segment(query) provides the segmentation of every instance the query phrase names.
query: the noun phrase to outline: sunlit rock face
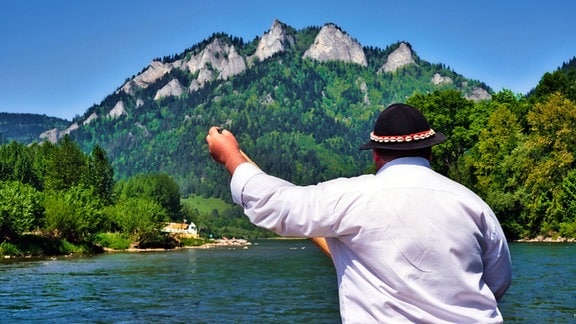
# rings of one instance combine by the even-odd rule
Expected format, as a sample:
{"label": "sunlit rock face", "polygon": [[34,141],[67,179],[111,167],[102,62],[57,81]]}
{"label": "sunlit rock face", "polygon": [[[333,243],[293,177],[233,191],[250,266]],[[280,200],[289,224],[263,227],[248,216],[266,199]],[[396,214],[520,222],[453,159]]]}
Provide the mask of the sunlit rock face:
{"label": "sunlit rock face", "polygon": [[268,32],[263,35],[258,44],[256,51],[254,55],[260,62],[278,53],[283,52],[289,47],[294,45],[295,41],[293,37],[289,35],[284,27],[280,21],[275,20],[272,25]]}
{"label": "sunlit rock face", "polygon": [[333,24],[327,24],[320,30],[313,43],[305,53],[303,57],[314,59],[320,61],[341,61],[359,64],[363,66],[367,66],[367,60],[361,45],[347,34],[346,34]]}
{"label": "sunlit rock face", "polygon": [[157,91],[155,95],[154,100],[157,100],[164,97],[173,96],[180,96],[186,89],[177,79],[173,79],[163,87]]}
{"label": "sunlit rock face", "polygon": [[394,72],[403,67],[411,64],[415,64],[413,57],[413,53],[409,46],[405,43],[401,43],[399,47],[389,55],[385,64],[381,68],[378,72]]}

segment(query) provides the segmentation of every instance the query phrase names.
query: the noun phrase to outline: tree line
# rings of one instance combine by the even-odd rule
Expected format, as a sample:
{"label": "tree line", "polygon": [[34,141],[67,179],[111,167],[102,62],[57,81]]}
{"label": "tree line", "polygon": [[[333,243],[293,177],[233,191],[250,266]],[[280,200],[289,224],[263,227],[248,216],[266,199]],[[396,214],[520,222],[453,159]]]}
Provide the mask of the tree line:
{"label": "tree line", "polygon": [[[574,156],[576,144],[576,98],[567,85],[558,86],[564,78],[560,72],[545,76],[529,97],[521,96],[505,90],[494,94],[491,100],[476,102],[465,99],[458,90],[444,90],[410,96],[406,102],[420,108],[430,121],[432,127],[445,133],[449,138],[444,144],[434,147],[433,168],[463,183],[478,193],[492,206],[510,239],[533,237],[538,235],[576,237],[576,160]],[[133,245],[143,247],[162,243],[158,228],[166,221],[178,221],[185,218],[195,221],[205,236],[215,233],[225,236],[253,237],[271,236],[268,232],[257,230],[247,222],[240,209],[202,213],[182,206],[179,184],[166,173],[145,173],[115,180],[115,174],[106,152],[97,144],[88,155],[67,135],[55,145],[48,142],[28,146],[15,142],[0,146],[0,233],[4,248],[27,234],[34,233],[75,243],[105,244],[110,237],[102,234],[112,233]],[[239,141],[258,156],[255,160],[265,169],[271,169],[297,183],[303,183],[316,176],[328,177],[333,174],[354,173],[350,165],[356,163],[351,157],[339,154],[305,133],[296,131],[285,133],[271,131],[256,139],[241,135]],[[285,169],[271,161],[278,161],[278,154],[293,153],[279,158],[295,165]],[[345,140],[327,136],[326,143],[342,146]],[[370,165],[365,162],[363,172],[372,172]],[[195,138],[196,145],[203,147],[203,139]],[[308,169],[305,163],[313,163],[317,168]]]}
{"label": "tree line", "polygon": [[232,211],[227,213],[229,222],[223,221],[217,210],[206,216],[191,208],[185,208],[181,203],[181,196],[179,187],[172,177],[164,173],[154,173],[138,174],[125,179],[115,180],[114,173],[106,152],[99,146],[95,146],[89,154],[85,154],[70,137],[66,136],[56,144],[45,142],[28,146],[14,141],[0,146],[0,254],[20,255],[27,254],[58,254],[72,252],[86,252],[105,247],[124,249],[131,247],[174,247],[179,243],[159,231],[168,221],[181,222],[185,219],[201,222],[203,234],[235,236],[240,233],[249,238],[253,226]]}
{"label": "tree line", "polygon": [[[576,105],[559,91],[536,99],[528,99],[505,90],[494,95],[491,100],[473,104],[456,93],[438,92],[426,95],[414,95],[407,102],[423,109],[434,127],[447,133],[448,139],[445,144],[434,147],[434,168],[471,188],[486,200],[498,216],[509,239],[530,238],[538,236],[576,238],[576,215],[573,208],[576,202],[576,193],[573,189],[575,164],[574,157],[574,126],[576,122]],[[451,113],[441,111],[439,107],[455,110]]]}

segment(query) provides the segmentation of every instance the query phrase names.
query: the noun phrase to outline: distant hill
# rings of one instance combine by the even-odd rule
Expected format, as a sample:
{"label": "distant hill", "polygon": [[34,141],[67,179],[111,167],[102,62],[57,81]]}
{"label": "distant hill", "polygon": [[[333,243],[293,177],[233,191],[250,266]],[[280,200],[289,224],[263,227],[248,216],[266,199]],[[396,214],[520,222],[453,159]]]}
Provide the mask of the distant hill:
{"label": "distant hill", "polygon": [[50,117],[45,115],[22,113],[10,113],[0,112],[0,143],[15,141],[28,144],[29,143],[40,141],[40,135],[47,130],[56,128],[61,129],[67,128],[71,121],[55,117]]}

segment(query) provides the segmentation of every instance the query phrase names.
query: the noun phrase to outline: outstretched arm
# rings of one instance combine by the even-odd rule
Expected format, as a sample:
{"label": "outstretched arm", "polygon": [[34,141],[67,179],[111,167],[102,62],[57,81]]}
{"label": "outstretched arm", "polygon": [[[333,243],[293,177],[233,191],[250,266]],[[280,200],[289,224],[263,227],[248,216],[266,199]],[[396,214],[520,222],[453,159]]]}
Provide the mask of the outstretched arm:
{"label": "outstretched arm", "polygon": [[[210,128],[210,129],[206,138],[208,145],[209,151],[213,159],[217,162],[224,165],[230,174],[232,175],[238,166],[243,163],[248,162],[253,163],[251,159],[239,148],[239,145],[234,135],[230,131],[214,126]],[[312,238],[311,241],[323,251],[328,256],[330,256],[329,248],[324,238]]]}

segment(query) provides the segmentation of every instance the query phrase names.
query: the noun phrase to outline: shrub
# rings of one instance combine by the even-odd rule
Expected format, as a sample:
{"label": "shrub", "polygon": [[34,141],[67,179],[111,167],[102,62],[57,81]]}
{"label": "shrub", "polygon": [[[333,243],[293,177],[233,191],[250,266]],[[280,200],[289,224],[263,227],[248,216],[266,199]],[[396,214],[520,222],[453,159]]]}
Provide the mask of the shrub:
{"label": "shrub", "polygon": [[120,201],[116,204],[105,209],[106,214],[113,224],[112,227],[126,234],[134,241],[140,241],[150,237],[154,237],[158,233],[162,225],[168,218],[166,212],[159,204],[148,198],[130,198]]}
{"label": "shrub", "polygon": [[3,242],[1,243],[0,244],[0,255],[7,256],[22,256],[23,254],[17,246],[11,243],[7,242]]}
{"label": "shrub", "polygon": [[102,202],[93,194],[92,190],[77,186],[64,191],[53,191],[46,194],[45,199],[45,210],[46,230],[51,233],[56,237],[65,239],[71,242],[80,242],[84,241],[92,235],[101,230],[105,221],[102,211]]}
{"label": "shrub", "polygon": [[180,238],[179,240],[181,245],[184,246],[200,246],[206,243],[206,240],[202,238]]}
{"label": "shrub", "polygon": [[131,244],[131,239],[126,234],[122,233],[100,233],[96,235],[93,240],[93,243],[102,247],[117,250],[125,250],[129,248]]}
{"label": "shrub", "polygon": [[42,195],[32,186],[13,181],[9,182],[4,182],[0,181],[0,239],[7,238],[15,238],[39,225],[39,220],[42,213],[42,204],[41,206]]}

